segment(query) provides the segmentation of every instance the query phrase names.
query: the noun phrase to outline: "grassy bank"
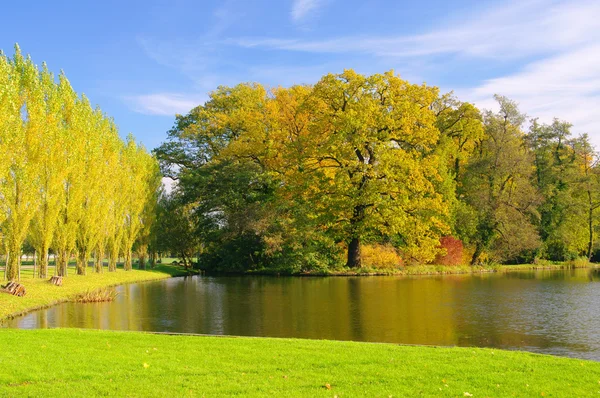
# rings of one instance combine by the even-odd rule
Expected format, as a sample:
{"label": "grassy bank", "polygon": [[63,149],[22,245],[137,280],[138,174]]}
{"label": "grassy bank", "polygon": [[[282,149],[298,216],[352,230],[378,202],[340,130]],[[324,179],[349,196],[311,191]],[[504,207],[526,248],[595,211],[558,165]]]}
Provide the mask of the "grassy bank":
{"label": "grassy bank", "polygon": [[111,286],[135,282],[163,279],[171,276],[184,275],[187,271],[180,267],[165,265],[157,265],[154,269],[125,271],[118,268],[116,272],[104,272],[100,274],[95,273],[91,267],[88,271],[88,275],[84,276],[76,275],[74,271],[70,271],[69,276],[63,279],[63,285],[59,287],[48,283],[46,279],[33,279],[32,270],[24,270],[20,282],[25,286],[27,293],[24,297],[18,297],[0,292],[0,322],[6,318],[24,313],[34,309],[41,308],[71,299],[78,294]]}
{"label": "grassy bank", "polygon": [[354,396],[471,396],[475,397],[494,396],[597,396],[600,391],[600,363],[519,352],[472,348],[442,348],[363,343],[283,339],[180,336],[155,335],[132,332],[87,331],[74,329],[49,330],[0,330],[0,395],[5,396],[228,396],[232,395],[263,396],[349,397]]}

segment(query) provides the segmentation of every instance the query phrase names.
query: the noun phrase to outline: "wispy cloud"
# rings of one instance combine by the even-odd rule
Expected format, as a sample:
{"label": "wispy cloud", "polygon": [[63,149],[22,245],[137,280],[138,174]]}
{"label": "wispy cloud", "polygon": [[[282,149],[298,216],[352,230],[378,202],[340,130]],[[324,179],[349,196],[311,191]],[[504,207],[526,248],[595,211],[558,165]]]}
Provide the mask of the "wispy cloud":
{"label": "wispy cloud", "polygon": [[476,15],[468,15],[462,20],[454,18],[451,22],[435,30],[412,35],[371,36],[365,35],[337,37],[314,40],[267,38],[243,38],[231,41],[241,46],[321,53],[361,53],[392,57],[412,57],[451,53],[461,53],[466,55],[499,58],[511,58],[546,53],[600,39],[600,2],[587,0],[579,1],[559,1],[527,0],[526,1],[512,2]]}
{"label": "wispy cloud", "polygon": [[153,115],[173,116],[176,114],[185,114],[195,107],[205,102],[206,98],[205,96],[177,94],[171,93],[157,93],[155,94],[149,94],[125,97],[125,101],[131,106],[134,111],[141,113]]}
{"label": "wispy cloud", "polygon": [[294,0],[292,6],[291,15],[293,22],[300,22],[309,15],[312,14],[319,9],[325,4],[326,0]]}

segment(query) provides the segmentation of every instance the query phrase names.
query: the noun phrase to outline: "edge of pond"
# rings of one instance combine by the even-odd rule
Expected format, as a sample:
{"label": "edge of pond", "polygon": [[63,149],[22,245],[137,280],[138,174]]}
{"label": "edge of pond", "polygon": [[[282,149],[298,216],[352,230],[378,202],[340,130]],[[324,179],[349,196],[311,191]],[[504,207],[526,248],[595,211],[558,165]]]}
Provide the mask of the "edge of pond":
{"label": "edge of pond", "polygon": [[[569,264],[536,265],[536,264],[478,267],[444,266],[416,266],[411,270],[406,268],[398,270],[393,270],[369,272],[368,270],[348,271],[306,272],[286,273],[264,270],[259,270],[243,272],[209,272],[202,270],[186,269],[182,268],[170,273],[163,272],[164,276],[157,278],[150,278],[109,284],[99,287],[93,291],[119,286],[124,286],[135,283],[143,283],[163,280],[171,278],[197,275],[218,276],[269,276],[316,277],[355,277],[378,276],[433,276],[456,275],[472,275],[492,273],[540,270],[548,270],[553,271],[577,269],[600,269],[600,264],[591,263],[585,266],[576,266]],[[87,292],[82,290],[43,304],[30,307],[9,314],[0,318],[0,329],[6,321],[26,314],[70,301],[79,294]]]}
{"label": "edge of pond", "polygon": [[[171,273],[163,272],[156,272],[164,275],[164,276],[149,278],[142,278],[138,280],[134,280],[123,282],[118,282],[100,286],[90,291],[95,292],[107,288],[111,288],[119,286],[124,286],[137,283],[146,283],[159,281],[171,278],[174,278],[190,276],[198,274],[196,270],[183,269],[178,269]],[[77,295],[87,292],[90,289],[86,289],[68,295],[43,304],[30,307],[0,317],[0,329],[4,327],[5,322],[32,312],[49,308],[59,304],[72,301]],[[0,294],[7,294],[0,291]]]}

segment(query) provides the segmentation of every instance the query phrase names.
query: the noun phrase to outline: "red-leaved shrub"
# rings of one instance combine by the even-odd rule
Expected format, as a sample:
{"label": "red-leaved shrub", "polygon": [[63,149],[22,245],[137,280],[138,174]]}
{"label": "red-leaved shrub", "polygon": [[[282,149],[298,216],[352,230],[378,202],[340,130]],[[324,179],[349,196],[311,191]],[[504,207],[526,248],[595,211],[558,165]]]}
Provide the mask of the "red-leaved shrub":
{"label": "red-leaved shrub", "polygon": [[463,262],[463,250],[464,250],[462,241],[451,236],[445,236],[440,239],[440,248],[445,250],[438,254],[434,260],[434,264],[440,265],[453,266],[461,265]]}

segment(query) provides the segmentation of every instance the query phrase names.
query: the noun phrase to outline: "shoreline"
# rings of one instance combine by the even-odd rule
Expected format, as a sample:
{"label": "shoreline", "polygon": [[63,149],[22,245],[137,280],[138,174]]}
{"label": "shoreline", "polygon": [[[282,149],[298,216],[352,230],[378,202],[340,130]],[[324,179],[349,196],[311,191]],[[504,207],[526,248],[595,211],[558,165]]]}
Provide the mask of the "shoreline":
{"label": "shoreline", "polygon": [[[0,329],[2,329],[4,322],[32,312],[70,301],[79,294],[134,283],[140,283],[190,275],[190,271],[183,268],[167,265],[159,265],[153,269],[149,268],[145,270],[134,269],[129,272],[119,268],[116,272],[90,273],[85,276],[73,274],[63,279],[63,286],[59,287],[49,284],[47,279],[41,280],[37,278],[21,278],[20,283],[24,285],[27,293],[24,297],[16,297],[0,291]],[[71,285],[76,279],[83,284]],[[31,297],[36,293],[46,296]],[[13,310],[6,308],[15,308]]]}
{"label": "shoreline", "polygon": [[456,266],[422,265],[409,266],[399,269],[381,269],[363,268],[355,270],[344,269],[340,270],[301,272],[290,273],[264,269],[241,272],[210,271],[200,270],[203,274],[211,276],[249,276],[253,275],[276,276],[315,277],[356,276],[432,276],[455,275],[474,275],[492,273],[499,273],[521,271],[552,270],[587,269],[596,269],[600,268],[600,264],[590,263],[583,265],[576,265],[565,263],[559,263],[557,264],[529,264],[507,265],[473,266]]}

